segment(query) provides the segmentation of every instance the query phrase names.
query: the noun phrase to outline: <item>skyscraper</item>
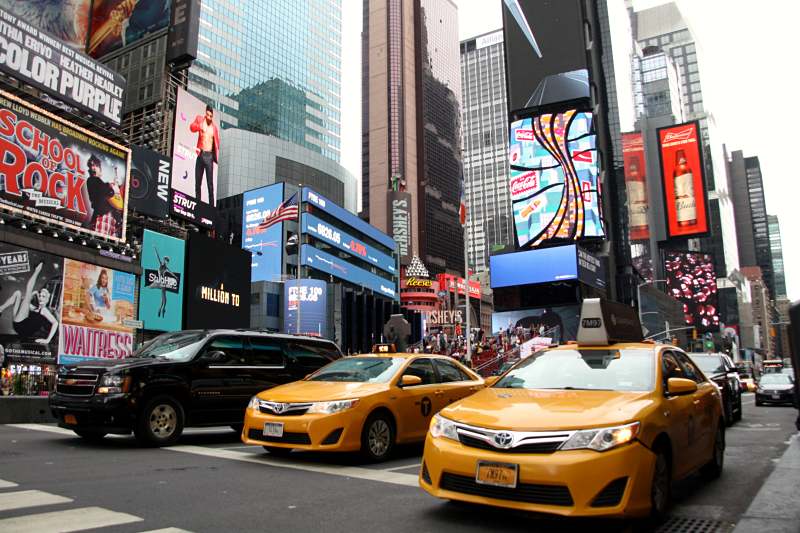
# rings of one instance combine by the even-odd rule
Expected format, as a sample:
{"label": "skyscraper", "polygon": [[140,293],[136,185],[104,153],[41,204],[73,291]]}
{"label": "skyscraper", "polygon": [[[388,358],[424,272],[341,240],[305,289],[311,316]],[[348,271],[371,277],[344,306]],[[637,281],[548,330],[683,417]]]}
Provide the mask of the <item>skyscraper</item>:
{"label": "skyscraper", "polygon": [[410,215],[410,227],[402,226],[402,231],[410,236],[408,253],[401,253],[401,264],[408,264],[413,254],[419,255],[432,274],[463,272],[463,235],[458,216],[461,183],[460,112],[461,85],[456,6],[449,0],[364,0],[363,87],[362,190],[363,214],[372,224],[399,238],[394,202],[410,202],[409,208],[402,216]]}
{"label": "skyscraper", "polygon": [[777,215],[767,215],[769,232],[770,247],[771,251],[775,289],[774,299],[786,296],[786,285],[780,225]]}
{"label": "skyscraper", "polygon": [[499,30],[461,42],[462,128],[462,139],[466,196],[470,211],[468,226],[470,238],[468,246],[469,264],[478,273],[488,268],[488,259],[492,249],[513,243],[514,239],[508,183],[508,167],[507,160],[508,138],[503,33]]}

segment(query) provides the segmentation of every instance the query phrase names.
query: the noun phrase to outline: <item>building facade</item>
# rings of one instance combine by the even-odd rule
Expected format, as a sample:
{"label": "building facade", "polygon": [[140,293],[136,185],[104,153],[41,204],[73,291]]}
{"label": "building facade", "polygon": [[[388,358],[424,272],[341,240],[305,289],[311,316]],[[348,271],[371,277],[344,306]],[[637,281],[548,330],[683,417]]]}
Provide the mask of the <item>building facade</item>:
{"label": "building facade", "polygon": [[772,261],[775,291],[772,297],[776,299],[786,296],[786,285],[780,226],[778,217],[775,215],[767,215],[768,222],[770,246]]}

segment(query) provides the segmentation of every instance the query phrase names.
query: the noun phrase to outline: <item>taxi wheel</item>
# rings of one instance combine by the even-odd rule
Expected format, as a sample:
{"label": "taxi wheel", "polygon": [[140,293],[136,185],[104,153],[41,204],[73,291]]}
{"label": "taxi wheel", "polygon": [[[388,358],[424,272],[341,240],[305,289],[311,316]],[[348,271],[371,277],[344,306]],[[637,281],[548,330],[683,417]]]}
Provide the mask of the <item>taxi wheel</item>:
{"label": "taxi wheel", "polygon": [[157,396],[149,401],[139,413],[134,433],[138,441],[147,446],[168,446],[174,444],[182,433],[184,425],[184,413],[180,404],[170,396]]}
{"label": "taxi wheel", "polygon": [[105,432],[92,431],[88,430],[73,430],[81,438],[90,442],[98,442],[102,441],[106,434]]}
{"label": "taxi wheel", "polygon": [[713,450],[711,458],[707,464],[703,466],[701,474],[707,479],[711,480],[719,478],[722,472],[724,463],[725,439],[725,430],[722,424],[720,423],[716,433]]}
{"label": "taxi wheel", "polygon": [[666,451],[662,448],[657,451],[651,488],[651,517],[656,520],[661,520],[666,517],[671,501],[672,477],[670,460]]}
{"label": "taxi wheel", "polygon": [[379,462],[387,459],[390,455],[393,449],[395,442],[395,431],[393,422],[387,415],[380,413],[372,413],[365,422],[361,440],[361,453],[369,462]]}
{"label": "taxi wheel", "polygon": [[284,457],[289,456],[292,450],[291,448],[286,448],[270,446],[264,445],[263,448],[269,453],[278,457]]}

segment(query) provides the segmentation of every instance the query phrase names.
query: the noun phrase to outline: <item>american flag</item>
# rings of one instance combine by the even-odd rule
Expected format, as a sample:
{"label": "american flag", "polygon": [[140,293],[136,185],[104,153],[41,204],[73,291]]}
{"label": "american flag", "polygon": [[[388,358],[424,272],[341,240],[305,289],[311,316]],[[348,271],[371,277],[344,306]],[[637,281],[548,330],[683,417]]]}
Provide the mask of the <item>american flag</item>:
{"label": "american flag", "polygon": [[273,211],[268,215],[264,219],[258,226],[258,230],[262,231],[280,222],[292,220],[296,220],[298,217],[298,213],[297,194],[294,194],[293,196],[283,202]]}

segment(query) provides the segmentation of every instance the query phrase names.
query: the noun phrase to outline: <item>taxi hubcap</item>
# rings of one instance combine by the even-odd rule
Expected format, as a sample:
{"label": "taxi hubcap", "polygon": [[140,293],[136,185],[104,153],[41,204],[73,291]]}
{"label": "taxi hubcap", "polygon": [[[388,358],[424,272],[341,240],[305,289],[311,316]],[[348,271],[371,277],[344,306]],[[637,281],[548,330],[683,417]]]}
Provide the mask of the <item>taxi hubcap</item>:
{"label": "taxi hubcap", "polygon": [[388,450],[390,442],[390,429],[387,423],[383,420],[378,419],[374,421],[370,427],[368,434],[368,441],[370,450],[374,456],[383,456]]}
{"label": "taxi hubcap", "polygon": [[172,406],[165,404],[156,406],[151,412],[150,417],[150,428],[153,434],[159,437],[164,438],[169,437],[175,430],[177,417],[176,412]]}
{"label": "taxi hubcap", "polygon": [[667,506],[667,501],[669,490],[669,474],[668,470],[669,466],[665,456],[659,455],[656,462],[654,476],[652,492],[652,497],[653,505],[657,511],[663,511]]}

